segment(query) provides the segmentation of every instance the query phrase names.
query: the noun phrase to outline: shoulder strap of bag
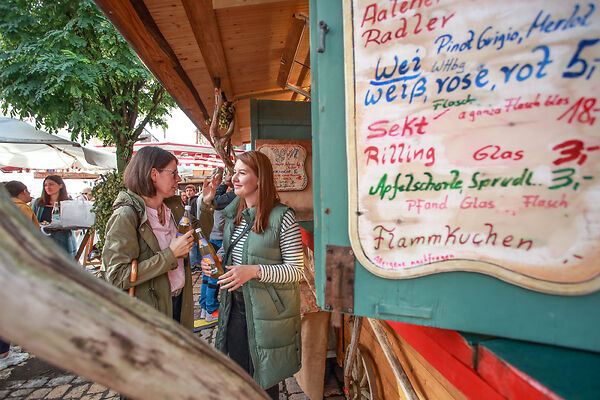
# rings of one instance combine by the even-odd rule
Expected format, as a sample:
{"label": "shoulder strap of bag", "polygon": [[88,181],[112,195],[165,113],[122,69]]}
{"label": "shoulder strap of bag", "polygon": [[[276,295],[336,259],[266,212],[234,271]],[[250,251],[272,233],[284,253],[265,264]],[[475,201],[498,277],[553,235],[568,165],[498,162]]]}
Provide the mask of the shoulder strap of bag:
{"label": "shoulder strap of bag", "polygon": [[[131,261],[130,282],[134,283],[137,279],[138,267],[137,259],[136,261],[135,259]],[[136,216],[137,225],[139,229],[140,223],[140,219],[137,211],[133,205],[128,203],[121,203],[113,208],[113,212],[122,207],[130,207],[134,212]],[[130,296],[134,296],[135,291],[135,287],[131,286],[128,291]]]}
{"label": "shoulder strap of bag", "polygon": [[226,253],[226,257],[223,261],[226,263],[229,259],[229,257],[234,247],[245,234],[249,232],[252,227],[253,223],[253,220],[252,223],[247,223],[240,235],[231,243]]}
{"label": "shoulder strap of bag", "polygon": [[136,218],[138,229],[140,226],[140,218],[137,211],[133,205],[128,203],[121,203],[114,207],[113,208],[113,212],[122,207],[128,207],[132,209],[134,211]]}

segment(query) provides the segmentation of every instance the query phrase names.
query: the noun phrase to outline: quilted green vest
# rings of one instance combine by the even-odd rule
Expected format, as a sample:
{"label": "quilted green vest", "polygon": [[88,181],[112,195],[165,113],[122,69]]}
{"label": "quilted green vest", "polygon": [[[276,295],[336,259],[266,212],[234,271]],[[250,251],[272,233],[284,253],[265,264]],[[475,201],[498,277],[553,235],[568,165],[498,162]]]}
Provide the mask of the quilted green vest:
{"label": "quilted green vest", "polygon": [[[249,347],[254,369],[254,378],[264,390],[291,376],[301,368],[301,340],[300,297],[298,283],[261,283],[256,279],[252,279],[242,286],[244,296],[248,334]],[[242,265],[268,264],[282,264],[282,259],[279,243],[281,226],[284,214],[290,208],[278,203],[269,215],[269,226],[262,234],[256,234],[251,229],[244,244]],[[231,293],[225,290],[220,295],[220,315],[215,346],[220,350],[227,354],[227,328],[231,307]],[[229,247],[234,229],[234,224],[239,198],[237,198],[223,211],[226,218],[223,243],[225,251]],[[243,213],[246,223],[254,223],[255,208],[248,208]],[[224,265],[230,265],[232,260],[228,259]]]}

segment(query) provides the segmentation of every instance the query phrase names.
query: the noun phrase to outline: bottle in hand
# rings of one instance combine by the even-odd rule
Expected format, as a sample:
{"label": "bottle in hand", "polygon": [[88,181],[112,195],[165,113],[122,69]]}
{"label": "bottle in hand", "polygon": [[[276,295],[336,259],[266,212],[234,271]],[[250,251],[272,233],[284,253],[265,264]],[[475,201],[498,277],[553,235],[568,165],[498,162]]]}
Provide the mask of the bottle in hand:
{"label": "bottle in hand", "polygon": [[211,243],[209,243],[203,235],[201,229],[197,227],[196,232],[200,238],[198,242],[202,258],[210,260],[211,266],[211,278],[217,278],[225,273],[224,272],[221,262],[219,260]]}
{"label": "bottle in hand", "polygon": [[180,220],[177,227],[177,237],[185,235],[186,233],[192,229],[191,222],[191,206],[187,205],[184,208],[184,214]]}
{"label": "bottle in hand", "polygon": [[59,222],[60,220],[60,207],[58,202],[54,202],[53,208],[51,214],[51,222]]}

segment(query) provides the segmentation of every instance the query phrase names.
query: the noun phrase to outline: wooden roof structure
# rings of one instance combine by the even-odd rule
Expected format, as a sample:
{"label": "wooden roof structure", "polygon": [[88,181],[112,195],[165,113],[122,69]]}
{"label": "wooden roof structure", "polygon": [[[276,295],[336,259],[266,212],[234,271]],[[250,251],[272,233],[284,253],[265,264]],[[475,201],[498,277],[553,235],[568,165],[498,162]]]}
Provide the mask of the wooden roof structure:
{"label": "wooden roof structure", "polygon": [[310,93],[308,11],[308,0],[275,1],[271,0],[93,0],[128,42],[143,62],[170,94],[181,108],[199,129],[205,129],[205,121],[212,116],[214,108],[214,88],[216,83],[229,101],[234,101],[236,109],[236,129],[232,140],[234,144],[248,143],[250,139],[250,98],[305,101]]}

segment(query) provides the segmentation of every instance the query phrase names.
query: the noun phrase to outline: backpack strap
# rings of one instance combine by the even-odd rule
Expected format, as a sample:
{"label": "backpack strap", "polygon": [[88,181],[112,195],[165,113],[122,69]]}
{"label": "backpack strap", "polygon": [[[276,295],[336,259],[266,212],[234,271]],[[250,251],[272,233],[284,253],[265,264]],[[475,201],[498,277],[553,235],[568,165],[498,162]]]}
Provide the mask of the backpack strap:
{"label": "backpack strap", "polygon": [[[136,261],[135,259],[131,261],[130,282],[134,283],[137,279],[138,267],[137,259]],[[133,205],[129,203],[121,203],[114,207],[113,208],[113,212],[122,207],[129,207],[135,212],[138,229],[140,226],[140,219],[137,211]],[[135,287],[132,286],[128,291],[130,296],[134,296]]]}
{"label": "backpack strap", "polygon": [[136,218],[138,229],[140,226],[140,218],[137,211],[133,205],[129,203],[121,203],[116,206],[113,207],[113,212],[122,207],[128,207],[132,209],[134,211]]}

